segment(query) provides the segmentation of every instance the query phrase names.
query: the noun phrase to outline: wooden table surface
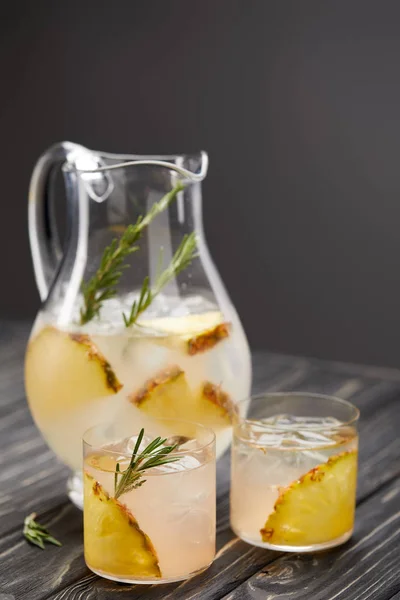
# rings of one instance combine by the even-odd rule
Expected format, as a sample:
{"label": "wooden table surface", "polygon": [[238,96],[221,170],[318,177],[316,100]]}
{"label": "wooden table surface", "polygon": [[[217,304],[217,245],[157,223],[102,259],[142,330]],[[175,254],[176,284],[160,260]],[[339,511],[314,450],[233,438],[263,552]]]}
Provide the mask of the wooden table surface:
{"label": "wooden table surface", "polygon": [[[363,367],[275,355],[262,351],[254,354],[254,391],[298,390],[330,393],[352,401],[361,409],[360,434],[361,438],[356,526],[352,539],[342,547],[327,552],[301,555],[273,552],[250,546],[235,537],[229,527],[229,455],[218,462],[218,552],[215,562],[205,573],[183,583],[151,586],[117,584],[95,576],[86,568],[82,553],[82,513],[71,504],[66,496],[65,485],[68,470],[61,465],[46,446],[32,422],[25,400],[23,382],[23,356],[29,328],[25,323],[0,324],[0,600],[110,600],[114,599],[249,600],[339,600],[368,599],[379,600],[400,599],[400,371]],[[64,545],[60,548],[49,546],[43,551],[28,544],[21,535],[23,517],[35,510],[39,518]]]}

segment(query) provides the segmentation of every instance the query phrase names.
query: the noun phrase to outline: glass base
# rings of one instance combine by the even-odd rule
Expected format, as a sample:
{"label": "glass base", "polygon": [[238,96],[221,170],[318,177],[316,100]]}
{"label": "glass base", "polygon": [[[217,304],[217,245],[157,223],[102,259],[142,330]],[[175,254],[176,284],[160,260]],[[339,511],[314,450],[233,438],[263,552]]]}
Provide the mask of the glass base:
{"label": "glass base", "polygon": [[283,545],[276,545],[262,542],[262,540],[257,540],[246,537],[240,533],[231,526],[232,529],[239,538],[249,544],[270,550],[287,552],[302,553],[321,551],[336,547],[343,544],[351,538],[353,531],[353,529],[347,532],[341,536],[327,542],[305,546]]}
{"label": "glass base", "polygon": [[82,474],[79,472],[74,472],[68,479],[67,484],[67,488],[68,496],[71,501],[75,506],[81,510],[83,510],[83,485]]}
{"label": "glass base", "polygon": [[113,581],[121,583],[134,584],[146,584],[150,585],[171,583],[176,582],[183,581],[195,576],[203,572],[210,567],[213,561],[211,561],[208,565],[203,568],[183,576],[178,577],[164,578],[137,578],[139,579],[125,577],[121,576],[116,576],[93,568],[86,562],[87,567],[94,573],[99,576]]}

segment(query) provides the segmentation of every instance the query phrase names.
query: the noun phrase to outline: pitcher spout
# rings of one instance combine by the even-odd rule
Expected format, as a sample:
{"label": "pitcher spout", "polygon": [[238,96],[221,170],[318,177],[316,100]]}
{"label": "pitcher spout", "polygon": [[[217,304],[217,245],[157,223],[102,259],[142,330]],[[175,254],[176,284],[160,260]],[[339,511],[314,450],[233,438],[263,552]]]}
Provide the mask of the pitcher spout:
{"label": "pitcher spout", "polygon": [[90,161],[88,155],[80,148],[76,154],[76,160],[72,161],[73,166],[80,174],[109,171],[128,167],[145,166],[157,166],[165,168],[175,172],[185,181],[189,182],[200,182],[204,180],[207,174],[208,168],[208,154],[204,151],[189,155],[185,154],[179,155],[163,155],[157,156],[151,155],[127,155],[113,154],[91,151],[87,151],[92,157]]}

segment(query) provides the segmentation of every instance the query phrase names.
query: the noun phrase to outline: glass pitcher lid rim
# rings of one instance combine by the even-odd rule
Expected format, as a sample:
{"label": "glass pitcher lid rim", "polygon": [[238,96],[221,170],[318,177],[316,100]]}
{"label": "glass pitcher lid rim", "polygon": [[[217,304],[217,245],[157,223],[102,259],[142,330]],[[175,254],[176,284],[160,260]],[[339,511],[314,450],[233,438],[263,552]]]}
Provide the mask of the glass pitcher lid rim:
{"label": "glass pitcher lid rim", "polygon": [[[202,181],[206,176],[208,168],[208,154],[203,150],[197,153],[158,155],[144,155],[120,154],[92,151],[84,147],[75,145],[75,147],[68,157],[62,169],[69,171],[75,171],[80,174],[98,173],[107,171],[120,169],[132,166],[157,166],[169,169],[194,182]],[[198,171],[193,172],[182,166],[173,162],[173,159],[182,159],[196,155],[200,158]],[[112,159],[118,161],[113,164],[104,164],[104,159]]]}

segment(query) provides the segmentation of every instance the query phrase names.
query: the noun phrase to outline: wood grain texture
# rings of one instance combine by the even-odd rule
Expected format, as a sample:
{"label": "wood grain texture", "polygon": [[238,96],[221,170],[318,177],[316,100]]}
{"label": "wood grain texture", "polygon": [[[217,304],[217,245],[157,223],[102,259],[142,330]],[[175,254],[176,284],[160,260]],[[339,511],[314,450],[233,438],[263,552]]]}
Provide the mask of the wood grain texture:
{"label": "wood grain texture", "polygon": [[343,547],[326,552],[310,554],[286,554],[262,569],[231,593],[224,596],[224,600],[283,600],[295,598],[302,600],[388,600],[400,587],[399,553],[400,539],[400,478],[364,502],[358,508],[355,530],[352,540]]}
{"label": "wood grain texture", "polygon": [[[247,582],[257,579],[254,595],[242,597],[268,598],[270,580],[261,574],[281,561],[293,561],[293,557],[252,547],[235,538],[229,527],[229,454],[218,462],[218,554],[215,562],[206,572],[186,582],[160,586],[130,586],[112,583],[91,574],[85,566],[82,555],[82,514],[68,502],[65,491],[65,482],[68,472],[47,448],[36,429],[27,409],[23,386],[23,355],[29,328],[22,324],[0,324],[0,594],[11,594],[18,600],[82,600],[124,598],[213,600],[235,594],[248,594]],[[329,393],[353,400],[362,410],[358,498],[359,504],[356,538],[343,548],[334,551],[337,560],[373,530],[369,524],[369,510],[374,523],[384,523],[387,505],[392,510],[397,494],[387,501],[384,511],[379,499],[397,486],[400,473],[400,444],[397,432],[400,421],[400,378],[393,372],[386,378],[379,376],[380,370],[329,363],[302,358],[284,357],[267,353],[255,353],[254,358],[254,391],[298,390]],[[63,548],[50,548],[43,552],[27,544],[21,536],[22,517],[36,509],[41,519],[63,543]],[[358,569],[372,548],[365,541],[354,553],[346,554],[346,568]],[[299,581],[317,573],[310,557],[302,557]],[[381,586],[391,596],[399,590],[398,580],[389,577]],[[380,531],[386,531],[385,524],[374,539],[381,543]],[[387,547],[388,552],[396,547],[391,542]],[[281,598],[298,598],[292,594]],[[327,600],[336,596],[320,596]],[[386,553],[384,543],[380,552]],[[319,562],[321,556],[312,555]],[[325,569],[321,566],[321,578]]]}

